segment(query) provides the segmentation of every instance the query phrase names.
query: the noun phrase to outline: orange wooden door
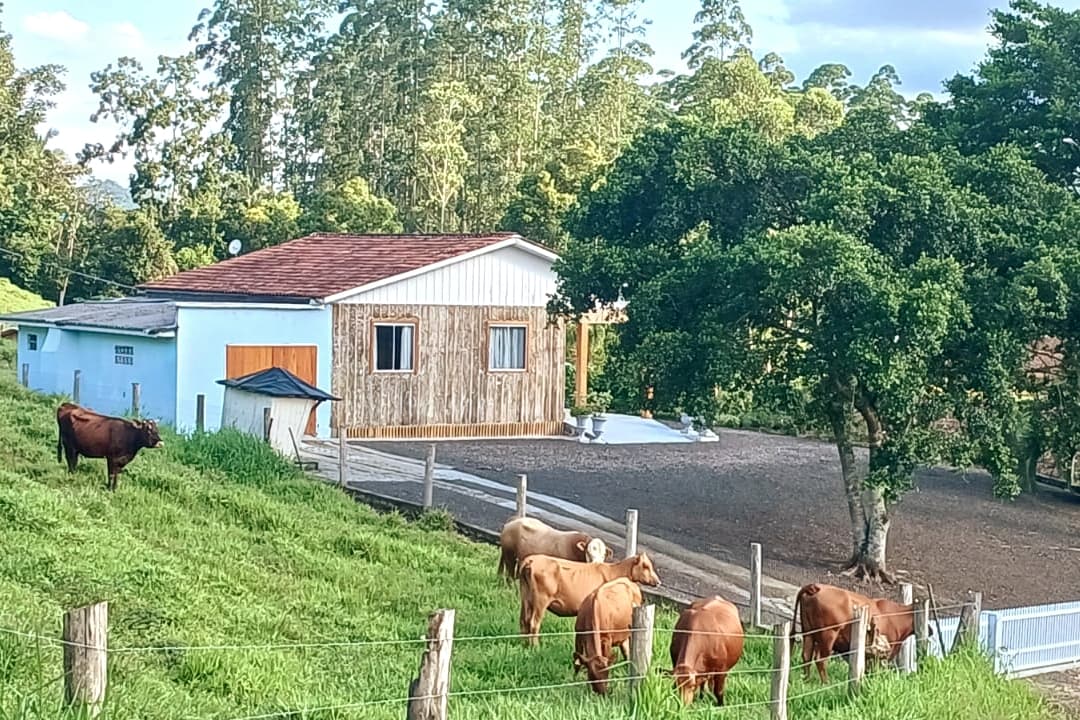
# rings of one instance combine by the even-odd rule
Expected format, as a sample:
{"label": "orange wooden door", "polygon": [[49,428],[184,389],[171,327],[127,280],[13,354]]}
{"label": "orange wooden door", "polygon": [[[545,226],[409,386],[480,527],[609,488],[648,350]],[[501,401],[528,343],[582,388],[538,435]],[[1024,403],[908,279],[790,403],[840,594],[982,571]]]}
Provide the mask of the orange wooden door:
{"label": "orange wooden door", "polygon": [[[226,345],[226,378],[232,379],[272,367],[278,367],[290,372],[311,385],[316,386],[317,374],[317,346],[311,345],[272,346],[267,345]],[[314,410],[309,417],[305,432],[309,435],[316,435],[316,416]]]}

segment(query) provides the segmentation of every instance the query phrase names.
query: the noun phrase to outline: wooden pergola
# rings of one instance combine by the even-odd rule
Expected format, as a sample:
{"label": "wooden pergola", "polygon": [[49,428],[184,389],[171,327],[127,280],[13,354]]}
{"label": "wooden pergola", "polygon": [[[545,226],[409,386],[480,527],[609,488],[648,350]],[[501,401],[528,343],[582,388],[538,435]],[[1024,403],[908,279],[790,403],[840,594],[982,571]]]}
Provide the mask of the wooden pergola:
{"label": "wooden pergola", "polygon": [[575,384],[574,405],[583,406],[588,400],[588,371],[590,326],[595,325],[620,324],[627,321],[626,309],[602,308],[582,315],[578,321],[575,367]]}

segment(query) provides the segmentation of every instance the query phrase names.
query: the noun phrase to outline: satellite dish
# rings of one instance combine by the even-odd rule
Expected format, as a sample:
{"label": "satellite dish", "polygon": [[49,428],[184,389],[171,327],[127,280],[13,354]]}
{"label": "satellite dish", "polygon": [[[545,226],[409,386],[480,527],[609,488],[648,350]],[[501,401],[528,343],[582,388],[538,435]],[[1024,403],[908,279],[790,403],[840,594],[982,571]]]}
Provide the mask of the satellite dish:
{"label": "satellite dish", "polygon": [[229,243],[228,247],[228,251],[230,255],[236,255],[240,252],[242,245],[241,241],[238,239],[234,239]]}

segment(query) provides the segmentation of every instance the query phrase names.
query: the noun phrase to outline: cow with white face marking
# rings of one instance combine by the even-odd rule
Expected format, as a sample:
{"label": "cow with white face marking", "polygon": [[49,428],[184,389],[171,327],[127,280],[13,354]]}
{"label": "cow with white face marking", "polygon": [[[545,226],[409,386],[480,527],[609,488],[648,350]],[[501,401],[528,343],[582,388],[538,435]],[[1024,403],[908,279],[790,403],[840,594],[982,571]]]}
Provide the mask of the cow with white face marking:
{"label": "cow with white face marking", "polygon": [[505,575],[508,581],[516,580],[521,561],[532,555],[543,555],[581,562],[599,563],[611,560],[614,552],[599,538],[594,538],[581,531],[558,531],[536,518],[513,518],[503,526],[500,535],[501,554],[498,569],[499,575]]}

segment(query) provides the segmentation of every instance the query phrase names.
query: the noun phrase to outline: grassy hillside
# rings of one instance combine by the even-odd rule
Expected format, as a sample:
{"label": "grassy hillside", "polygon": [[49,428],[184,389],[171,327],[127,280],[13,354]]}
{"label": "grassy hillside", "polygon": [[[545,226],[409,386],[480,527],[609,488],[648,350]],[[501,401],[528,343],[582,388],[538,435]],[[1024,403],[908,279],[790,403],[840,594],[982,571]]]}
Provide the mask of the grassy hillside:
{"label": "grassy hillside", "polygon": [[0,276],[0,314],[14,313],[51,307],[55,304],[30,291],[21,288],[12,283],[9,279]]}
{"label": "grassy hillside", "polygon": [[[452,720],[596,720],[630,716],[626,687],[616,686],[610,698],[598,699],[582,686],[525,691],[521,689],[572,682],[570,636],[548,637],[532,651],[513,639],[467,639],[517,633],[517,593],[495,581],[495,550],[453,536],[438,515],[413,525],[396,516],[380,516],[328,488],[303,479],[257,442],[226,434],[187,440],[168,436],[164,450],[145,451],[128,467],[115,494],[106,493],[103,461],[85,461],[73,477],[56,461],[55,401],[27,393],[6,374],[0,380],[0,610],[0,718],[61,718],[61,648],[17,633],[59,638],[63,609],[102,599],[110,601],[110,690],[106,718],[402,718],[404,702],[329,708],[403,698],[418,665],[426,615],[441,606],[458,609],[452,690],[469,694],[450,699]],[[841,684],[792,703],[793,717],[838,720],[985,719],[1043,720],[1051,717],[1025,686],[993,678],[981,658],[965,656],[930,665],[914,680],[883,673],[870,679],[860,700],[848,701]],[[636,716],[660,719],[716,715],[737,720],[767,717],[764,707],[709,711],[706,701],[684,714],[664,679],[652,679]],[[727,701],[732,706],[768,700],[768,674],[750,673],[732,678]],[[768,669],[769,643],[750,641],[741,669]],[[369,646],[250,648],[234,646],[388,640],[407,643]],[[667,632],[657,632],[656,667],[667,667]],[[571,630],[573,622],[548,617],[544,631]],[[794,680],[792,695],[820,688]],[[660,613],[660,628],[671,628],[673,615]],[[845,666],[835,663],[836,680],[844,678]]]}

